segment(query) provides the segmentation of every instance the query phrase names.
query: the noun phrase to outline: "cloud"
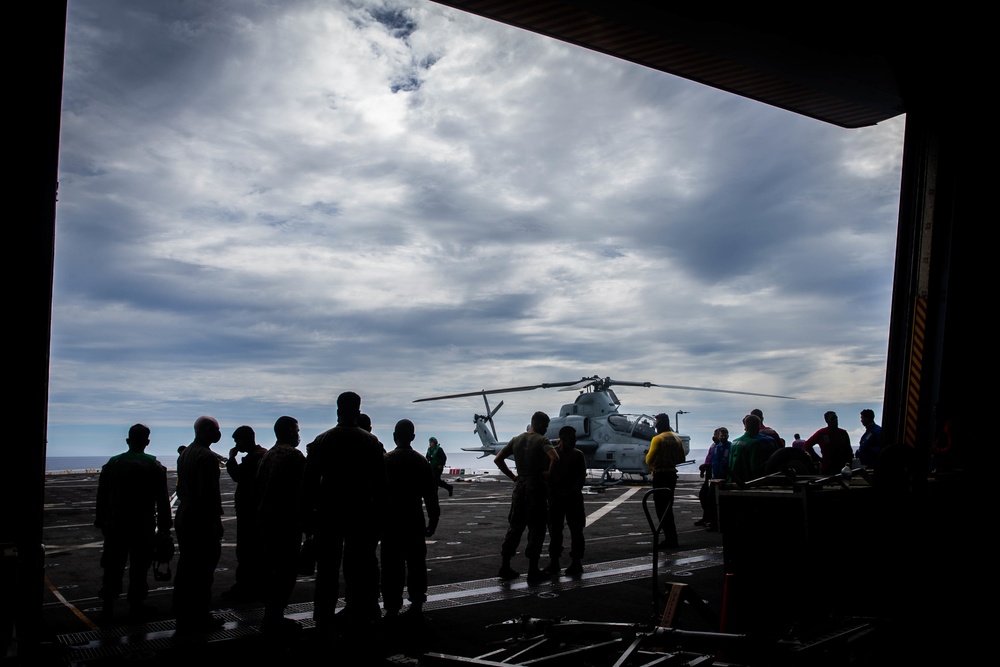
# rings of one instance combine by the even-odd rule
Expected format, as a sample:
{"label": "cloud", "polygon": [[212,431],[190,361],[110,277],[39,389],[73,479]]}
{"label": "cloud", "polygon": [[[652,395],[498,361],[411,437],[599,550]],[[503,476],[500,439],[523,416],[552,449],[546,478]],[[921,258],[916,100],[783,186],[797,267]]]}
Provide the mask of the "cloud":
{"label": "cloud", "polygon": [[[345,388],[362,388],[376,418],[392,424],[420,395],[569,379],[586,374],[802,396],[808,400],[775,416],[797,422],[779,430],[810,430],[802,423],[831,403],[880,402],[883,381],[903,120],[850,132],[427,2],[135,3],[107,0],[72,4],[68,27],[49,420],[65,435],[77,424],[121,425],[143,420],[185,424],[202,412],[243,423],[289,413],[329,422],[331,398]],[[741,399],[636,392],[637,408],[653,409],[664,396],[701,409],[686,422],[701,430],[746,410]],[[439,429],[479,407],[434,405],[418,415]]]}

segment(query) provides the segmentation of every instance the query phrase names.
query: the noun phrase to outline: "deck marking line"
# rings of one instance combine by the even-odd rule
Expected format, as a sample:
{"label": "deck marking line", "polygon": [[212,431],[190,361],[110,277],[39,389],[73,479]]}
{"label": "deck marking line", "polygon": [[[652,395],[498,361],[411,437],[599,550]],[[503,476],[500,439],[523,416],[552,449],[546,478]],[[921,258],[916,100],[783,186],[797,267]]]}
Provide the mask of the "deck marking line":
{"label": "deck marking line", "polygon": [[56,598],[79,618],[90,630],[99,630],[100,628],[95,624],[81,611],[64,597],[57,589],[51,581],[47,574],[44,579],[46,585]]}
{"label": "deck marking line", "polygon": [[608,503],[587,517],[585,527],[589,527],[601,518],[610,512],[633,495],[638,492],[639,487],[632,487],[616,499]]}

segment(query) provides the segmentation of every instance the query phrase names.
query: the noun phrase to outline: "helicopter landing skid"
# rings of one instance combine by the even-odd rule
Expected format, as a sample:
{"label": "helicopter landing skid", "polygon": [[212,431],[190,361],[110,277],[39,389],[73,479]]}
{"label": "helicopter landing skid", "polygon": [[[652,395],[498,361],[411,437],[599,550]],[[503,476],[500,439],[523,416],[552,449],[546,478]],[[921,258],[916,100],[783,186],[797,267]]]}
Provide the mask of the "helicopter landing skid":
{"label": "helicopter landing skid", "polygon": [[596,487],[607,488],[615,486],[619,484],[623,481],[624,477],[623,475],[616,479],[612,479],[611,475],[615,468],[605,468],[602,472],[600,479],[590,484],[591,487]]}
{"label": "helicopter landing skid", "polygon": [[638,475],[638,483],[645,486],[648,482],[648,474],[642,473],[623,472],[617,468],[612,467],[603,469],[600,479],[588,479],[587,484],[593,488],[610,488],[626,482],[630,484],[636,484]]}

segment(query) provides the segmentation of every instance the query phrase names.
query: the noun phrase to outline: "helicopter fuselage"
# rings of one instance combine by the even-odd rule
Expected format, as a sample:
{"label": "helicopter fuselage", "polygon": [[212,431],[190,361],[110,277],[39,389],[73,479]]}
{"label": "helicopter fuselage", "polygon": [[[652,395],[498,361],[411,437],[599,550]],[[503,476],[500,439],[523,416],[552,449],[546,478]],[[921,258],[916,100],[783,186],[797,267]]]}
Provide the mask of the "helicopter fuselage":
{"label": "helicopter fuselage", "polygon": [[[623,473],[645,475],[650,474],[645,459],[651,440],[656,433],[653,425],[656,421],[652,416],[644,414],[625,414],[618,411],[620,403],[611,389],[581,393],[573,403],[563,405],[558,416],[551,419],[545,436],[553,441],[558,439],[560,430],[565,426],[572,426],[577,432],[577,447],[586,456],[589,469],[608,471],[617,470]],[[476,431],[482,443],[481,448],[463,448],[464,451],[478,451],[486,455],[499,453],[506,443],[497,440],[490,431],[486,416],[475,415]],[[690,437],[678,433],[684,446],[685,456],[690,452]]]}

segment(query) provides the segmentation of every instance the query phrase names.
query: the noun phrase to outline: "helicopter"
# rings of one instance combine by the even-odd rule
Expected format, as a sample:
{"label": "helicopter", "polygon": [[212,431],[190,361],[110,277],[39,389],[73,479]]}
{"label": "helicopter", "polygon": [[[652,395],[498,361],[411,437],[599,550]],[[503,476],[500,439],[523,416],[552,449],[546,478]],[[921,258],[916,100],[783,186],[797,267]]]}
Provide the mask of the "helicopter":
{"label": "helicopter", "polygon": [[[586,456],[588,469],[603,471],[599,484],[606,484],[611,473],[616,470],[624,474],[638,474],[644,481],[650,472],[645,460],[651,439],[656,435],[654,417],[646,414],[627,414],[619,412],[621,403],[611,386],[653,387],[694,391],[702,391],[795,400],[791,397],[740,391],[617,380],[595,376],[573,381],[549,383],[497,389],[492,389],[416,399],[414,403],[482,395],[486,408],[486,414],[474,414],[475,432],[483,444],[477,448],[462,448],[463,452],[481,452],[481,458],[499,453],[506,443],[498,440],[493,418],[504,404],[502,400],[491,410],[487,396],[491,394],[507,393],[556,388],[560,391],[580,391],[574,402],[562,405],[558,417],[552,418],[545,437],[555,441],[561,428],[568,425],[574,427],[577,433],[577,447]],[[690,437],[679,433],[686,457],[690,452]]]}

